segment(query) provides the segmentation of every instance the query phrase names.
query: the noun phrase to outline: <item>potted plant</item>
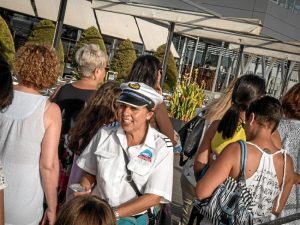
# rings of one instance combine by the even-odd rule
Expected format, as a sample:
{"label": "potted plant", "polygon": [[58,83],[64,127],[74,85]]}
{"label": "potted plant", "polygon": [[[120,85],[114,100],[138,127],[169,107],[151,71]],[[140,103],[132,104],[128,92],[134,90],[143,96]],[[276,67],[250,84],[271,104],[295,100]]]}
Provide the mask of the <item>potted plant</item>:
{"label": "potted plant", "polygon": [[[179,83],[178,83],[172,96],[170,100],[169,115],[172,118],[174,127],[176,130],[182,126],[185,122],[189,121],[193,117],[194,117],[196,113],[196,109],[202,107],[205,95],[204,91],[203,84],[200,85],[195,82],[189,82],[188,76],[184,76],[183,80]],[[182,121],[181,125],[175,124],[179,121],[177,120]]]}

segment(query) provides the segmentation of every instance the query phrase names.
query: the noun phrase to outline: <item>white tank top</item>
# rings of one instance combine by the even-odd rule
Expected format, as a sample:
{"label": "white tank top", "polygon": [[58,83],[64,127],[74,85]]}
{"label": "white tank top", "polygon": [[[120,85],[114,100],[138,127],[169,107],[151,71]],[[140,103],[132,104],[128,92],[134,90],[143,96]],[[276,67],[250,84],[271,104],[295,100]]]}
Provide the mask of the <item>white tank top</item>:
{"label": "white tank top", "polygon": [[[281,196],[285,178],[286,170],[286,152],[282,149],[272,154],[270,154],[263,150],[258,146],[250,142],[246,143],[256,147],[262,154],[258,168],[256,172],[250,177],[246,181],[246,186],[252,191],[253,197],[253,202],[254,200],[253,206],[254,224],[257,224],[269,221],[272,215],[272,210],[274,203],[275,198],[279,195],[278,200],[275,207],[278,207]],[[283,183],[280,191],[279,184],[274,165],[273,158],[274,155],[279,153],[284,154],[284,170]]]}
{"label": "white tank top", "polygon": [[45,130],[44,125],[44,116],[45,106],[48,98],[40,95],[36,95],[18,91],[14,91],[14,96],[12,104],[8,107],[6,111],[0,114],[0,159],[2,162],[8,186],[4,191],[5,219],[5,224],[12,224],[33,225],[38,224],[43,214],[43,192],[39,167],[39,162],[41,150],[41,145]]}

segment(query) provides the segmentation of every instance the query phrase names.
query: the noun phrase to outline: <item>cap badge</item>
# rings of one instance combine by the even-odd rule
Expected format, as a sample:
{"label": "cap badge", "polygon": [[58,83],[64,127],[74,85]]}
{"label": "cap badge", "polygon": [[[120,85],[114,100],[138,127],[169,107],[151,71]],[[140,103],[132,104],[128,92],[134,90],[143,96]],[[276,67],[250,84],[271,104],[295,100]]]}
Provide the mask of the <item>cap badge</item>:
{"label": "cap badge", "polygon": [[138,83],[129,83],[128,86],[133,89],[137,90],[140,89],[140,84]]}

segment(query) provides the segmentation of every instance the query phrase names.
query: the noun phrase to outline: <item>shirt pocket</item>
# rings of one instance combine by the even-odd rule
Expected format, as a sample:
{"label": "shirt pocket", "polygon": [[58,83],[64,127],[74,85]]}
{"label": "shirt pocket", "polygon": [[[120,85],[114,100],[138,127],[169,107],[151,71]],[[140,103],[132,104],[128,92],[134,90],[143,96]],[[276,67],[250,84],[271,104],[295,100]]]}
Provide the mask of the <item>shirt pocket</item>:
{"label": "shirt pocket", "polygon": [[127,167],[132,173],[132,177],[136,183],[137,183],[141,186],[143,186],[147,181],[152,172],[152,164],[141,159],[135,158],[129,162]]}
{"label": "shirt pocket", "polygon": [[104,180],[113,177],[116,166],[117,153],[116,155],[116,153],[104,148],[105,149],[101,149],[101,151],[96,151],[95,153],[97,160],[97,169],[98,167],[97,175],[98,173],[97,179]]}

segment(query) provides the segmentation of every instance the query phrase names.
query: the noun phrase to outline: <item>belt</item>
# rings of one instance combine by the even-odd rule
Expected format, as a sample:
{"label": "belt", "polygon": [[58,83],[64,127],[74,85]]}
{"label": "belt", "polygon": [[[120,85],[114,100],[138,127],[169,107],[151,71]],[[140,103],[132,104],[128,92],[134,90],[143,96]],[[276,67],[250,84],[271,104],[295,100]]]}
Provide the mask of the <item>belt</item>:
{"label": "belt", "polygon": [[132,216],[133,217],[136,219],[142,216],[147,215],[147,212],[145,212],[145,213]]}

